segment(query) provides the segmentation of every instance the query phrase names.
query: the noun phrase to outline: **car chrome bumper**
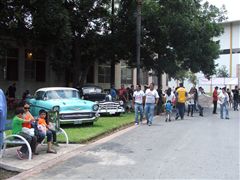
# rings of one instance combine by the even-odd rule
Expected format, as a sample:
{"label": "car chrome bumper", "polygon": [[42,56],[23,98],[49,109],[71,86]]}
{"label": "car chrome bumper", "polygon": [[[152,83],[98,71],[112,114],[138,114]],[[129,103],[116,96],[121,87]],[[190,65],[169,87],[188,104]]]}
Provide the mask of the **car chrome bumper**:
{"label": "car chrome bumper", "polygon": [[60,123],[63,124],[79,124],[90,123],[98,120],[98,119],[100,115],[97,113],[94,117],[90,118],[73,119],[61,119],[60,117]]}
{"label": "car chrome bumper", "polygon": [[126,111],[122,108],[118,108],[120,109],[100,109],[98,113],[103,114],[112,114],[123,113]]}

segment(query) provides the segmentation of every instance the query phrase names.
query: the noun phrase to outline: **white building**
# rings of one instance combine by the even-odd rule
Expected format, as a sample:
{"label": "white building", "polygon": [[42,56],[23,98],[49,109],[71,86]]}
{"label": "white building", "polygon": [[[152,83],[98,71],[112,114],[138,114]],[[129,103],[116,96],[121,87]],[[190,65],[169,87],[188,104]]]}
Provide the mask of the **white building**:
{"label": "white building", "polygon": [[[225,22],[221,23],[222,24],[224,29],[224,33],[220,36],[213,39],[216,40],[220,40],[220,54],[219,59],[215,60],[215,64],[219,64],[217,68],[221,68],[222,66],[226,66],[229,76],[233,78],[238,78],[238,84],[240,84],[240,20],[235,21]],[[213,87],[210,86],[198,85],[203,87],[204,88],[206,92],[212,92],[213,88]],[[189,90],[192,86],[193,85],[186,80],[184,83],[185,87]],[[175,87],[177,86],[177,82],[173,80],[169,82],[169,87]],[[197,78],[201,78],[205,76],[201,73],[197,73]],[[232,88],[234,87],[229,87]]]}

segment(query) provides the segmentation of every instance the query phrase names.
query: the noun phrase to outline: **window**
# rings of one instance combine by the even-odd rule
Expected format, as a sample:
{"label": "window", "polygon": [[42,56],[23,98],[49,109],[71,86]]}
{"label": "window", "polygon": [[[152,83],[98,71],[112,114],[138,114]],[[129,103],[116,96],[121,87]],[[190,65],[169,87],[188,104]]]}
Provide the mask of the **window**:
{"label": "window", "polygon": [[140,70],[140,84],[144,85],[148,84],[148,71]]}
{"label": "window", "polygon": [[34,81],[45,81],[46,77],[46,68],[45,53],[41,50],[37,50],[31,51],[33,50],[26,49],[25,52],[25,73],[24,71],[25,76],[25,80]]}
{"label": "window", "polygon": [[44,93],[45,95],[45,91],[37,91],[35,95],[34,95],[36,100],[42,100],[43,98]]}
{"label": "window", "polygon": [[87,79],[87,83],[94,83],[94,74],[95,70],[94,72],[94,66],[91,66],[88,72]]}
{"label": "window", "polygon": [[101,83],[110,83],[110,65],[105,65],[99,64],[98,67],[98,82]]}
{"label": "window", "polygon": [[0,53],[0,73],[1,71],[0,79],[4,79],[12,81],[14,81],[18,80],[18,49],[16,48],[7,48],[9,49],[1,50]]}
{"label": "window", "polygon": [[133,70],[126,65],[126,63],[121,62],[121,84],[132,84],[133,82]]}
{"label": "window", "polygon": [[[220,50],[220,54],[230,54],[230,49],[222,49],[224,50]],[[240,53],[240,48],[236,48],[232,49],[232,54],[235,54]]]}

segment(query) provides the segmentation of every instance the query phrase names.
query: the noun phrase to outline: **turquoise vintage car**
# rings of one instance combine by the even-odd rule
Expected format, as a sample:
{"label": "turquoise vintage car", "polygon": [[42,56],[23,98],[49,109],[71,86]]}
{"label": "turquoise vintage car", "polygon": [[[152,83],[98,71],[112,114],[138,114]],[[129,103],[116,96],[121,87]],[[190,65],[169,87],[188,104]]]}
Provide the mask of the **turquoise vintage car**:
{"label": "turquoise vintage car", "polygon": [[43,109],[47,111],[52,110],[59,110],[60,123],[62,124],[71,123],[77,124],[88,123],[93,123],[99,116],[98,112],[99,106],[98,104],[91,101],[84,100],[80,99],[78,90],[74,88],[62,87],[47,87],[49,88],[44,88],[38,89],[35,93],[33,98],[28,98],[27,101],[30,105],[30,110],[31,114],[35,117],[37,117],[39,113],[39,110]]}

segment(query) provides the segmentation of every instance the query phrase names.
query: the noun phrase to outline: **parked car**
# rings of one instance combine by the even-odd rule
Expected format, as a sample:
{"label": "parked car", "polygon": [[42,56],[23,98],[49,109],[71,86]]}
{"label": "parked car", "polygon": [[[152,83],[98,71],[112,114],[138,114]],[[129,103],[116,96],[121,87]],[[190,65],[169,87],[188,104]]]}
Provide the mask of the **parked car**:
{"label": "parked car", "polygon": [[34,117],[38,116],[39,110],[42,109],[47,110],[45,111],[52,110],[59,110],[60,123],[62,124],[71,123],[77,124],[88,123],[92,123],[97,119],[99,115],[98,113],[99,105],[96,103],[91,101],[85,100],[80,99],[79,92],[78,90],[74,88],[62,87],[51,87],[47,88],[44,88],[38,89],[35,93],[33,98],[27,98],[27,101],[30,105],[30,111],[31,113]]}
{"label": "parked car", "polygon": [[108,93],[103,92],[103,90],[101,87],[94,85],[85,85],[81,87],[80,92],[82,99],[93,101],[97,102],[99,106],[99,113],[101,114],[120,115],[120,114],[125,112],[123,105],[123,101],[121,101],[115,100],[117,101],[112,100],[111,95]]}

